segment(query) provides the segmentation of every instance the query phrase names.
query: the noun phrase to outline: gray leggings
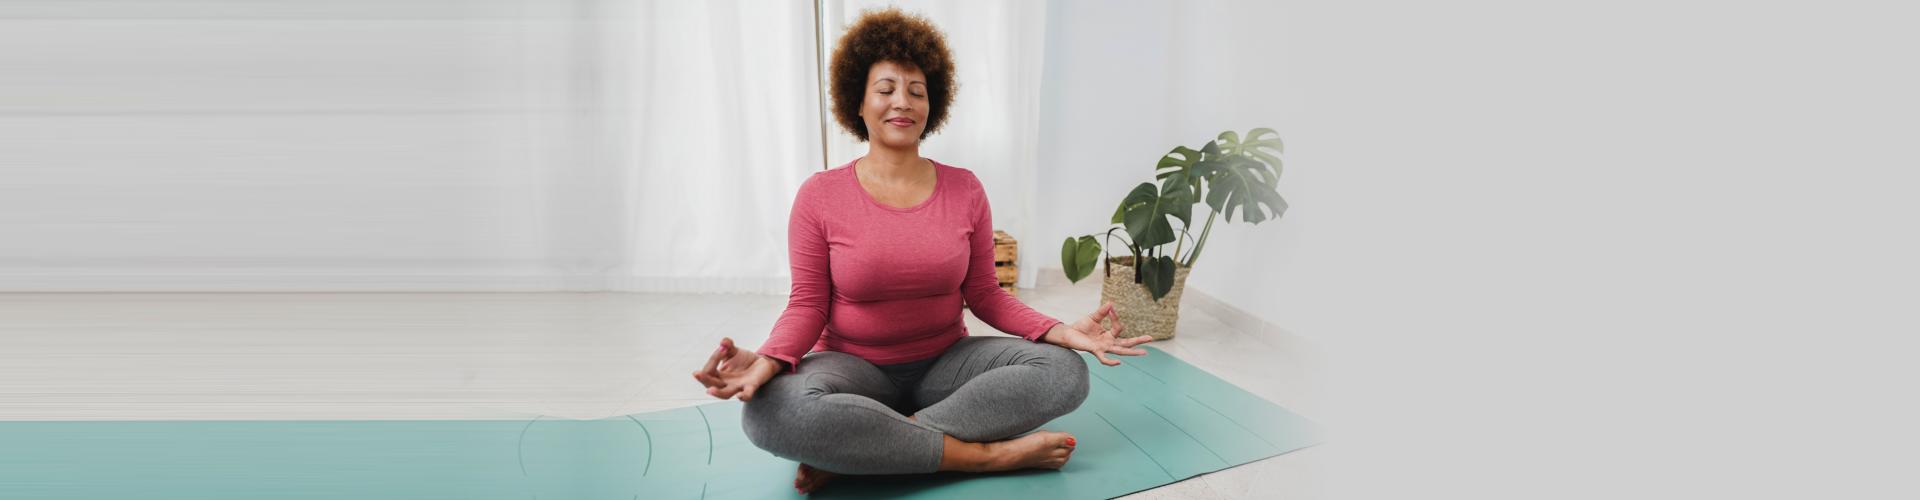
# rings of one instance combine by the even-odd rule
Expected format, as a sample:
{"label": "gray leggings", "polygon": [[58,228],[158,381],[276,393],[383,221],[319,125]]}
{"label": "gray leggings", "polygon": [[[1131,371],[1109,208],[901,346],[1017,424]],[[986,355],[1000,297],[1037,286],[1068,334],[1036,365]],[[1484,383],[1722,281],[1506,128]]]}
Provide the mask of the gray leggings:
{"label": "gray leggings", "polygon": [[1088,369],[1081,357],[1069,349],[1010,337],[967,337],[930,360],[880,366],[841,352],[815,352],[802,358],[796,372],[774,376],[743,409],[743,431],[753,444],[775,455],[841,474],[894,474],[935,472],[940,464],[945,434],[965,442],[987,442],[1007,439],[1032,430],[1077,408],[1088,395]]}

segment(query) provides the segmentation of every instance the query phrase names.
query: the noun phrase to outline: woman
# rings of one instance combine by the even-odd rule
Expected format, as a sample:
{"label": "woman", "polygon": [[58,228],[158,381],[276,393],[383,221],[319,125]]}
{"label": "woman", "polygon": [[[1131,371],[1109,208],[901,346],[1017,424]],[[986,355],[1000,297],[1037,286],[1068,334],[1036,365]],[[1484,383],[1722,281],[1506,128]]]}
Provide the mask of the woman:
{"label": "woman", "polygon": [[[991,216],[984,190],[970,171],[919,157],[919,143],[943,124],[956,89],[953,66],[942,35],[927,20],[891,9],[866,13],[843,36],[831,62],[834,114],[842,128],[870,145],[867,156],[811,176],[800,189],[790,215],[789,235],[792,293],[767,342],[757,352],[739,349],[726,338],[694,378],[717,398],[739,397],[745,403],[742,425],[751,442],[775,455],[801,462],[794,487],[807,494],[835,474],[902,474],[954,470],[979,472],[1063,467],[1077,445],[1071,434],[1043,431],[1021,435],[1078,407],[1088,394],[1087,366],[1072,349],[1092,353],[1105,365],[1120,364],[1106,355],[1142,355],[1150,337],[1118,338],[1124,329],[1110,303],[1070,325],[1031,309],[996,286]],[[961,315],[962,300],[987,324],[1022,338],[968,336]]]}

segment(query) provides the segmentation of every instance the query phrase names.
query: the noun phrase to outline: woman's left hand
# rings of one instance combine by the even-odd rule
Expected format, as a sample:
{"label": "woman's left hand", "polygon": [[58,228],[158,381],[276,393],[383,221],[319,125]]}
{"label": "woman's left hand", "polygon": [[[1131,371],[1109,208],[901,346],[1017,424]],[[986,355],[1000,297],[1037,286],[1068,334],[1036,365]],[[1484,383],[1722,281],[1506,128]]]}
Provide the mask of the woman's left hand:
{"label": "woman's left hand", "polygon": [[[1106,354],[1133,356],[1147,355],[1147,351],[1134,347],[1154,340],[1149,336],[1143,335],[1130,338],[1121,338],[1124,327],[1111,302],[1106,302],[1093,313],[1071,324],[1062,323],[1047,332],[1042,340],[1048,343],[1093,354],[1103,365],[1116,366],[1121,362],[1106,357]],[[1107,329],[1101,324],[1107,316],[1113,319],[1113,328]]]}

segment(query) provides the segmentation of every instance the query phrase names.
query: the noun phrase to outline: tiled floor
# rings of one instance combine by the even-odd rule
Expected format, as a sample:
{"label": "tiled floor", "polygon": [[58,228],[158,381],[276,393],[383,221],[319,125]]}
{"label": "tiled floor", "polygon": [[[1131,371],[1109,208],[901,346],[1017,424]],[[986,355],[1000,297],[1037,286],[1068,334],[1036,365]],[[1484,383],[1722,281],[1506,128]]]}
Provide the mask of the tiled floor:
{"label": "tiled floor", "polygon": [[[688,376],[722,335],[757,347],[785,305],[785,296],[580,293],[500,294],[262,294],[0,294],[0,420],[171,419],[518,419],[541,415],[592,418],[686,406],[711,401]],[[1189,301],[1182,311],[1176,339],[1153,345],[1311,418],[1319,414],[1318,356],[1311,343],[1286,333],[1238,331]],[[1312,498],[1320,495],[1321,449],[1307,449],[1133,495],[1126,498]],[[1098,304],[1098,280],[1021,290],[1021,298],[1040,311],[1068,321],[1090,313]],[[968,314],[969,329],[976,335],[1000,334]]]}

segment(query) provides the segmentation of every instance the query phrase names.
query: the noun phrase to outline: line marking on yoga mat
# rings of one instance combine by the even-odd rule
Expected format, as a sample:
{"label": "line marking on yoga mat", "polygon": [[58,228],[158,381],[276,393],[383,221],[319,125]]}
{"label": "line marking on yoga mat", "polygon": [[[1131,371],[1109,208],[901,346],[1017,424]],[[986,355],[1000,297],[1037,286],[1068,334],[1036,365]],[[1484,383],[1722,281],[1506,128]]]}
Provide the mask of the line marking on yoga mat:
{"label": "line marking on yoga mat", "polygon": [[1171,480],[1178,481],[1175,477],[1148,452],[1130,437],[1124,430],[1113,424],[1097,411],[1094,411],[1095,416],[1099,418],[1113,428],[1132,444],[1137,449],[1165,473]]}
{"label": "line marking on yoga mat", "polygon": [[1126,391],[1115,384],[1109,381],[1104,377],[1101,376],[1096,373],[1088,372],[1096,378],[1117,390],[1124,393]]}
{"label": "line marking on yoga mat", "polygon": [[[707,461],[707,465],[711,465],[713,460],[714,448],[713,438],[711,425],[700,406],[695,406],[696,411],[699,413],[706,427],[709,447],[709,456]],[[705,486],[703,484],[703,499]]]}
{"label": "line marking on yoga mat", "polygon": [[1224,458],[1219,455],[1202,441],[1198,439],[1183,428],[1166,417],[1156,410],[1142,402],[1141,407],[1145,408],[1184,434],[1205,449],[1223,463],[1229,463]]}
{"label": "line marking on yoga mat", "polygon": [[1163,379],[1145,370],[1138,367],[1131,363],[1128,363],[1123,365],[1125,366],[1132,367],[1137,371],[1148,376],[1165,385],[1166,383]]}
{"label": "line marking on yoga mat", "polygon": [[651,437],[650,432],[644,424],[631,415],[626,415],[627,418],[635,423],[643,430],[643,434],[646,438],[648,443],[647,452],[647,460],[644,467],[642,476],[645,477],[650,469],[651,460],[653,456],[653,441]]}
{"label": "line marking on yoga mat", "polygon": [[1235,425],[1239,427],[1276,450],[1283,449],[1251,429],[1246,427],[1231,417],[1190,395],[1186,395],[1187,398],[1194,401],[1204,407],[1225,418]]}
{"label": "line marking on yoga mat", "polygon": [[708,487],[710,483],[703,482],[703,486],[700,499],[704,500],[707,492]]}
{"label": "line marking on yoga mat", "polygon": [[524,436],[531,426],[542,417],[537,415],[534,419],[529,421],[523,428],[517,440],[516,447],[516,458],[523,477],[527,476],[524,463]]}

